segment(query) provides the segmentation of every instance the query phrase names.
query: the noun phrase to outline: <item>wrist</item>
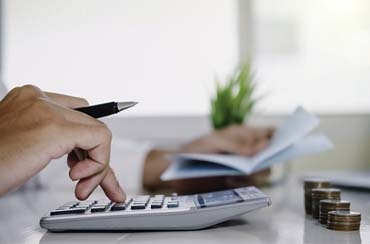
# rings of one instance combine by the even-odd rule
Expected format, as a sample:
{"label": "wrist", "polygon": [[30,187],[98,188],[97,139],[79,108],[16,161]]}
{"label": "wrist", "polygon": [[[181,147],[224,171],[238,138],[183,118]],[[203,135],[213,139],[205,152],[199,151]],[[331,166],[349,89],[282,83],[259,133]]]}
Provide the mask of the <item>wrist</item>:
{"label": "wrist", "polygon": [[152,149],[147,155],[144,163],[143,178],[143,187],[147,189],[152,190],[162,187],[164,184],[161,180],[160,178],[161,174],[165,171],[170,164],[171,162],[168,158],[169,153],[170,154],[175,153],[175,151],[166,150]]}

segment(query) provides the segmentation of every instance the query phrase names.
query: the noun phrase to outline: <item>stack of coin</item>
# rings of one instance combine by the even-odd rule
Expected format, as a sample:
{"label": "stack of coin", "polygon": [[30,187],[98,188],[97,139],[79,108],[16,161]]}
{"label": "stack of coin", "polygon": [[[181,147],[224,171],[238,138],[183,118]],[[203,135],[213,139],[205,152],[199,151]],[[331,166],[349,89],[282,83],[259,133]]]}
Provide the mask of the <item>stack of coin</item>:
{"label": "stack of coin", "polygon": [[356,212],[346,211],[331,211],[328,213],[328,217],[327,228],[329,229],[343,231],[354,231],[359,230],[360,226],[361,218],[361,214]]}
{"label": "stack of coin", "polygon": [[326,225],[327,224],[328,216],[328,212],[333,211],[350,211],[350,203],[349,201],[341,200],[321,200],[319,204],[319,222]]}
{"label": "stack of coin", "polygon": [[331,187],[331,185],[330,181],[323,179],[305,179],[304,182],[304,198],[305,208],[306,214],[311,214],[312,210],[312,189],[315,188],[327,188]]}
{"label": "stack of coin", "polygon": [[319,206],[320,200],[326,200],[324,199],[333,200],[340,200],[340,193],[341,193],[340,189],[334,188],[316,188],[312,189],[312,214],[313,218],[318,219],[319,217],[320,209],[319,211]]}

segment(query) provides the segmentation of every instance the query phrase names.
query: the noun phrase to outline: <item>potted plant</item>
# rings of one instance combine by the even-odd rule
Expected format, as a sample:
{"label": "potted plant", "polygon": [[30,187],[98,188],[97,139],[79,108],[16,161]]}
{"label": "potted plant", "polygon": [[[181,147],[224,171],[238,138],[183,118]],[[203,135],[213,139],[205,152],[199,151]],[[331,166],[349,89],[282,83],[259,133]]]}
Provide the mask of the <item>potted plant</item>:
{"label": "potted plant", "polygon": [[238,67],[230,78],[223,85],[218,81],[216,80],[217,85],[216,89],[216,93],[211,100],[211,109],[210,118],[214,129],[220,129],[233,124],[243,124],[251,113],[255,105],[257,100],[254,96],[256,86],[253,75],[251,72],[250,64],[243,64]]}

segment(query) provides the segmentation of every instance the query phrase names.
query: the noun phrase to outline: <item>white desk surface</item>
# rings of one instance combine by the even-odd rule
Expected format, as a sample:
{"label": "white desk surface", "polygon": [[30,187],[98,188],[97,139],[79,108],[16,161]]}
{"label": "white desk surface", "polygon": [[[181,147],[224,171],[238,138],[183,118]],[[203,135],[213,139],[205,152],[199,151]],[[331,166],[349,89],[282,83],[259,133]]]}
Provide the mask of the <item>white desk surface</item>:
{"label": "white desk surface", "polygon": [[108,233],[49,233],[39,227],[38,223],[41,216],[47,211],[69,200],[71,195],[71,189],[54,189],[32,190],[25,192],[18,192],[10,194],[0,199],[0,243],[41,243],[45,244],[50,243],[56,244],[61,243],[145,243],[213,243],[280,243],[284,244],[303,243],[362,243],[370,243],[370,192],[342,191],[342,198],[350,200],[352,209],[362,213],[362,223],[360,232],[343,232],[327,230],[310,217],[305,216],[303,208],[303,193],[302,184],[296,177],[292,177],[286,182],[276,186],[263,189],[272,199],[272,206],[246,215],[238,219],[224,223],[212,228],[198,231],[146,232],[140,232],[126,233],[122,232]]}

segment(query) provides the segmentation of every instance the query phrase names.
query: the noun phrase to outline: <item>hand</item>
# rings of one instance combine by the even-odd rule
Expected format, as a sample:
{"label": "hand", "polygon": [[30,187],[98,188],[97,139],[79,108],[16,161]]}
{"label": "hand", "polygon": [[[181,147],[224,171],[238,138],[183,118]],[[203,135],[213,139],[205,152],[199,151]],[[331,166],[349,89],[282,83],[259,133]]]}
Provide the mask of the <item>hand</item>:
{"label": "hand", "polygon": [[267,146],[271,137],[273,133],[273,128],[255,128],[243,126],[234,125],[220,130],[217,130],[208,135],[202,137],[184,146],[181,151],[185,153],[226,153],[242,155],[247,156],[252,156],[259,152]]}
{"label": "hand", "polygon": [[[84,99],[57,94],[43,92],[37,87],[29,85],[11,90],[0,103],[0,196],[18,187],[46,167],[51,160],[59,158],[69,153],[68,162],[70,169],[69,175],[71,179],[78,182],[75,189],[75,194],[78,199],[85,200],[99,184],[105,193],[112,201],[121,202],[125,200],[125,195],[109,165],[111,141],[112,137],[110,130],[101,122],[87,115],[73,110],[73,108],[87,106],[88,104]],[[73,156],[72,151],[76,148],[85,150],[87,155],[86,159],[79,161]]]}
{"label": "hand", "polygon": [[168,153],[230,153],[248,156],[252,156],[264,149],[268,144],[273,132],[273,128],[254,128],[242,126],[232,126],[224,129],[215,131],[207,135],[195,140],[184,146],[178,151],[175,152],[159,150],[152,150],[147,156],[144,168],[144,172],[143,183],[145,187],[151,190],[155,190],[159,188],[170,187],[180,193],[191,193],[195,191],[199,192],[206,191],[237,187],[252,184],[259,185],[264,182],[271,171],[266,170],[247,176],[207,177],[209,178],[186,179],[167,182],[160,181],[160,176],[166,169],[171,162],[165,157]]}

